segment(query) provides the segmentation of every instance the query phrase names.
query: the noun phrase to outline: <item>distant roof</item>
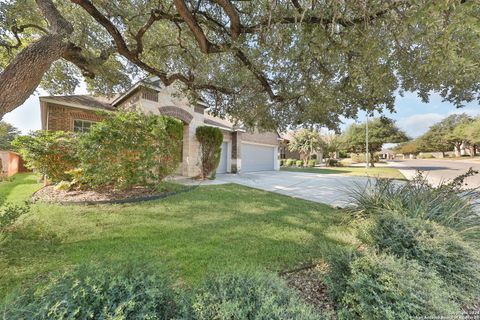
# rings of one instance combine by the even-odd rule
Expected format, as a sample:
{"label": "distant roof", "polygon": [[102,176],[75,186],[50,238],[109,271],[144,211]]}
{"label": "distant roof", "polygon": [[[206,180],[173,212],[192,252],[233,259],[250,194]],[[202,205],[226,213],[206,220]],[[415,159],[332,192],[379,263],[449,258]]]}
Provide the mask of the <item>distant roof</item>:
{"label": "distant roof", "polygon": [[207,113],[205,113],[204,118],[204,122],[205,124],[229,130],[234,130],[235,128],[234,124],[226,119],[222,119],[218,117],[215,117]]}
{"label": "distant roof", "polygon": [[88,107],[106,110],[115,110],[115,108],[109,103],[116,97],[108,98],[102,96],[84,95],[69,95],[67,96],[43,96],[39,98],[42,100],[47,100],[50,102],[57,102],[60,104],[75,104],[83,106]]}

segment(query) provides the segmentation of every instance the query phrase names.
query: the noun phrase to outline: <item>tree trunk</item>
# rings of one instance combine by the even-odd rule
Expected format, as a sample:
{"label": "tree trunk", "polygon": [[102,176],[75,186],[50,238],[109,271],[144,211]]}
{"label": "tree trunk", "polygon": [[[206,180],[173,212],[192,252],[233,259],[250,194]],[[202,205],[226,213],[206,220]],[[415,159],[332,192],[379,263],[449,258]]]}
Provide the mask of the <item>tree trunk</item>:
{"label": "tree trunk", "polygon": [[38,86],[43,76],[48,70],[53,62],[61,58],[68,45],[63,42],[63,35],[49,35],[42,36],[37,42],[33,43],[20,52],[6,68],[0,76],[0,118],[24,103],[27,98],[31,95]]}
{"label": "tree trunk", "polygon": [[454,149],[456,158],[457,157],[461,157],[461,149],[460,151],[461,144],[457,143],[455,143]]}
{"label": "tree trunk", "polygon": [[374,160],[373,153],[371,153],[369,154],[369,158],[371,166],[371,167],[375,167],[374,162]]}
{"label": "tree trunk", "polygon": [[54,62],[62,57],[69,45],[67,41],[68,37],[73,33],[73,28],[71,24],[62,17],[52,0],[36,0],[36,4],[49,24],[52,32],[43,36],[38,40],[30,44],[24,49],[14,58],[0,75],[0,120],[7,113],[13,110],[25,102],[38,86],[41,80],[52,64]]}

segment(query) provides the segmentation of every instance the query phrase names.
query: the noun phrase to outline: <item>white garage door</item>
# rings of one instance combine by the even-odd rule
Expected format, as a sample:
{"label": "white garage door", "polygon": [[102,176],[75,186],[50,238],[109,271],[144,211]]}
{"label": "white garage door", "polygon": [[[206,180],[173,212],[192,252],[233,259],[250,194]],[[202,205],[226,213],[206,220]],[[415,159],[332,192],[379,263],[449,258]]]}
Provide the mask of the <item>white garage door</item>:
{"label": "white garage door", "polygon": [[223,142],[221,148],[220,162],[218,167],[216,171],[218,173],[225,173],[227,172],[228,146],[227,142]]}
{"label": "white garage door", "polygon": [[241,172],[263,171],[267,171],[274,170],[275,153],[275,149],[274,147],[242,143],[241,146]]}

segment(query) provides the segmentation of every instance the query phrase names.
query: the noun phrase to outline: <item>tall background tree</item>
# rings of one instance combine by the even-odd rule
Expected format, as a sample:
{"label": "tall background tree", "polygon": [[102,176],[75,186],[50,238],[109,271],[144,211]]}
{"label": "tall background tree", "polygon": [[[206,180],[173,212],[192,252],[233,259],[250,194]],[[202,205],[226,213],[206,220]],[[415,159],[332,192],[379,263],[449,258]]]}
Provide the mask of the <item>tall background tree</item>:
{"label": "tall background tree", "polygon": [[476,0],[417,1],[405,0],[367,1],[321,0],[243,1],[221,0],[131,0],[109,1],[71,0],[11,0],[0,2],[0,117],[22,104],[39,85],[51,93],[71,93],[83,78],[92,92],[107,94],[123,90],[132,80],[148,74],[157,76],[165,86],[177,81],[191,98],[201,98],[210,104],[214,113],[222,116],[229,115],[250,125],[273,128],[303,123],[321,124],[333,129],[338,125],[340,116],[355,117],[359,109],[370,110],[393,109],[396,92],[415,91],[426,102],[431,92],[437,92],[445,99],[459,106],[464,102],[479,99],[480,47],[478,21],[480,9]]}
{"label": "tall background tree", "polygon": [[312,155],[316,152],[324,150],[324,143],[318,131],[314,130],[306,129],[300,129],[293,134],[291,139],[288,145],[289,150],[293,152],[298,152],[305,163],[306,163],[310,160]]}
{"label": "tall background tree", "polygon": [[[375,118],[369,121],[368,141],[369,143],[369,157],[371,166],[374,166],[374,159],[373,154],[380,151],[385,143],[400,143],[410,140],[406,133],[397,127],[394,120],[384,117],[379,118]],[[343,146],[348,152],[359,153],[366,153],[366,123],[360,124],[353,124],[348,127],[342,136]]]}
{"label": "tall background tree", "polygon": [[0,121],[0,150],[11,150],[12,148],[11,142],[18,136],[20,135],[20,131],[15,127],[10,124],[3,121]]}
{"label": "tall background tree", "polygon": [[465,138],[465,132],[459,128],[455,130],[458,126],[467,124],[472,122],[472,118],[466,114],[454,114],[431,126],[428,131],[417,139],[419,151],[426,152],[442,152],[443,156],[446,152],[455,151],[456,156],[460,156],[460,147]]}

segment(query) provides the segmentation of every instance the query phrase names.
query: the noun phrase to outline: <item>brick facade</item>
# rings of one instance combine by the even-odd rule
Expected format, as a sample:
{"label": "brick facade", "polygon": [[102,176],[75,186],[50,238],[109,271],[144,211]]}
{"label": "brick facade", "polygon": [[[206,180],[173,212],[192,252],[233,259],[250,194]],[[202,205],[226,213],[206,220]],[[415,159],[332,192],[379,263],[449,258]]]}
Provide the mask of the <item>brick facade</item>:
{"label": "brick facade", "polygon": [[[186,97],[179,93],[175,86],[169,86],[158,91],[156,97],[153,91],[141,87],[130,91],[123,96],[106,104],[99,104],[100,109],[112,111],[118,110],[129,111],[135,111],[153,115],[167,115],[181,120],[184,124],[184,133],[182,160],[177,173],[191,177],[197,176],[200,172],[200,145],[196,138],[196,128],[207,125],[218,127],[223,132],[227,155],[227,172],[238,172],[242,171],[241,158],[242,142],[246,142],[275,147],[274,152],[277,152],[278,141],[279,135],[275,132],[261,132],[257,130],[245,132],[241,129],[237,129],[234,124],[227,120],[214,117],[205,112],[205,107],[198,105],[192,105]],[[97,102],[90,98],[77,96],[74,104],[80,107],[67,106],[71,96],[63,96],[59,97],[45,97],[41,105],[42,117],[42,128],[50,130],[74,131],[74,120],[82,120],[94,122],[99,122],[104,118],[95,110],[89,110],[89,106],[93,108]],[[83,108],[82,100],[91,103]],[[274,170],[279,170],[276,163]]]}
{"label": "brick facade", "polygon": [[83,120],[87,121],[98,122],[102,120],[103,118],[97,111],[87,110],[48,103],[47,106],[47,126],[48,130],[57,131],[59,130],[64,131],[73,131],[74,120]]}

